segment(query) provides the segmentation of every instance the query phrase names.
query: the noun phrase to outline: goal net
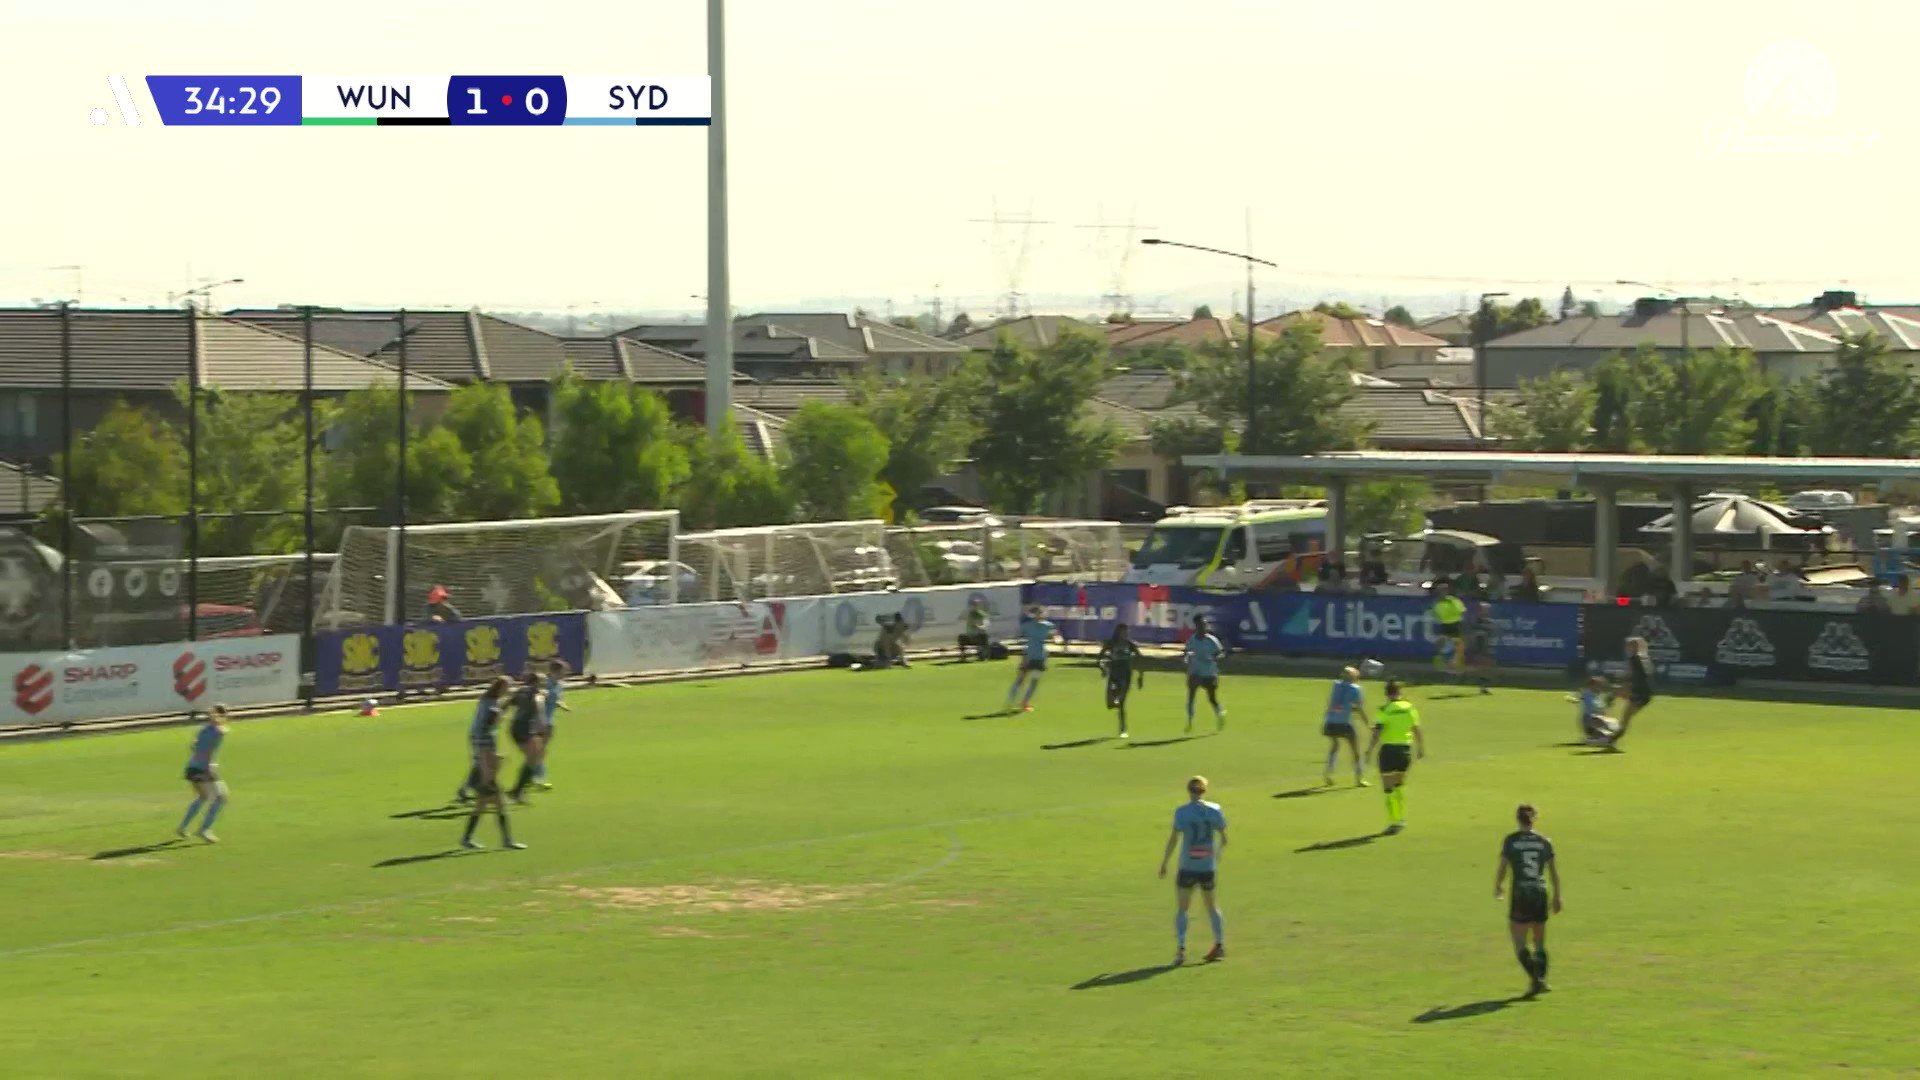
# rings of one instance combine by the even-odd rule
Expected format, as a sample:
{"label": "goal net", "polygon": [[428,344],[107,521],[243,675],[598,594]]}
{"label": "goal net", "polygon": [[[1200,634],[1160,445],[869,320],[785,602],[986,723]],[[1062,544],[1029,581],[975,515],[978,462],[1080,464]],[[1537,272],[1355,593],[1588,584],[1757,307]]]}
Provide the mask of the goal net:
{"label": "goal net", "polygon": [[1018,580],[1021,575],[1021,535],[1017,527],[996,521],[992,523],[889,527],[886,531],[886,545],[890,559],[898,569],[903,586],[917,587]]}
{"label": "goal net", "polygon": [[678,555],[678,511],[665,510],[555,518],[424,525],[405,528],[352,526],[343,533],[337,563],[322,595],[318,626],[328,628],[425,619],[430,595],[444,589],[447,602],[468,618],[555,611],[602,610],[615,607],[676,602],[693,577]]}
{"label": "goal net", "polygon": [[737,601],[881,590],[902,585],[901,571],[889,553],[883,522],[867,520],[728,529],[679,536],[680,556],[689,571],[688,585],[681,589],[680,600]]}
{"label": "goal net", "polygon": [[1037,580],[1121,581],[1128,568],[1129,560],[1118,523],[1109,521],[1029,520],[1018,524],[1020,577]]}

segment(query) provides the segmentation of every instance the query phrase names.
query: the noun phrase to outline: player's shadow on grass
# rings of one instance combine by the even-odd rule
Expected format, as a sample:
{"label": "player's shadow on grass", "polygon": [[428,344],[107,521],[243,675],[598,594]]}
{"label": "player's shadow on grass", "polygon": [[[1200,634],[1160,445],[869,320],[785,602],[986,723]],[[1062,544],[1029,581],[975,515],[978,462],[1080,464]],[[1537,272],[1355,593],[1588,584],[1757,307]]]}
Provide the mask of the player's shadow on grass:
{"label": "player's shadow on grass", "polygon": [[1339,850],[1369,845],[1379,839],[1379,834],[1367,834],[1343,839],[1319,842],[1296,849],[1294,853],[1303,853]]}
{"label": "player's shadow on grass", "polygon": [[1412,1018],[1412,1023],[1429,1023],[1471,1018],[1504,1010],[1512,1005],[1530,1000],[1523,995],[1502,999],[1490,999],[1449,1007],[1435,1007]]}
{"label": "player's shadow on grass", "polygon": [[1114,748],[1117,749],[1134,749],[1166,746],[1179,744],[1184,742],[1213,737],[1218,732],[1207,732],[1209,733],[1192,734],[1156,740],[1143,740],[1128,742]]}
{"label": "player's shadow on grass", "polygon": [[1280,799],[1291,799],[1308,797],[1333,791],[1337,789],[1323,785],[1316,785],[1282,792],[1274,794],[1271,798]]}
{"label": "player's shadow on grass", "polygon": [[1432,693],[1425,695],[1426,699],[1432,701],[1441,701],[1462,699],[1481,696],[1478,691],[1462,690],[1455,690],[1450,692],[1440,693]]}
{"label": "player's shadow on grass", "polygon": [[440,806],[391,814],[390,819],[396,820],[407,819],[440,821],[462,819],[469,816],[469,810],[456,804],[444,804]]}
{"label": "player's shadow on grass", "polygon": [[373,864],[373,868],[388,868],[433,861],[470,854],[485,854],[489,849],[483,849],[479,851],[471,851],[459,848],[450,848],[444,850],[418,855],[393,857]]}
{"label": "player's shadow on grass", "polygon": [[175,848],[187,846],[185,840],[178,838],[171,838],[155,843],[118,849],[104,850],[91,856],[92,861],[104,861],[156,853]]}
{"label": "player's shadow on grass", "polygon": [[1071,989],[1077,991],[1124,985],[1147,980],[1174,970],[1174,965],[1159,965],[1140,968],[1125,972],[1101,974],[1074,985]]}
{"label": "player's shadow on grass", "polygon": [[1102,736],[1066,742],[1051,744],[1044,744],[1041,748],[1047,751],[1088,747],[1107,742],[1115,741],[1116,736]]}

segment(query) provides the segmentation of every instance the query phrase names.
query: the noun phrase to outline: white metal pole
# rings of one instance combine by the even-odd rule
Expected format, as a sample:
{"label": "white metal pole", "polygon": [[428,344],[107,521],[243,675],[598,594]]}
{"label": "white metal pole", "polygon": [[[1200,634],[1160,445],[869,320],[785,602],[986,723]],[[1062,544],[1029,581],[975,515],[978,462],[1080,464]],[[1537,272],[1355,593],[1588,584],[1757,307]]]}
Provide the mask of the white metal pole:
{"label": "white metal pole", "polygon": [[708,273],[706,343],[706,420],[709,433],[719,434],[730,415],[732,369],[726,152],[726,100],[725,89],[724,0],[708,0],[708,56],[711,96],[711,120],[708,133]]}

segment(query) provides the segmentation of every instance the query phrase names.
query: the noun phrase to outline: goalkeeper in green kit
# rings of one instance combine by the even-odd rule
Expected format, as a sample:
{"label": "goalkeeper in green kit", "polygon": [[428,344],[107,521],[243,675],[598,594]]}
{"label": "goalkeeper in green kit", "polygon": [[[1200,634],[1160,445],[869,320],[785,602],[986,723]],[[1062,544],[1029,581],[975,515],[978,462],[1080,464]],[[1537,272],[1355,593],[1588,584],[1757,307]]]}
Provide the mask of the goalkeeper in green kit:
{"label": "goalkeeper in green kit", "polygon": [[1144,683],[1144,672],[1136,674],[1134,665],[1141,655],[1141,651],[1131,639],[1128,624],[1118,623],[1098,654],[1097,663],[1106,676],[1106,703],[1108,708],[1118,712],[1119,738],[1126,740],[1129,736],[1126,715],[1126,702],[1131,689]]}

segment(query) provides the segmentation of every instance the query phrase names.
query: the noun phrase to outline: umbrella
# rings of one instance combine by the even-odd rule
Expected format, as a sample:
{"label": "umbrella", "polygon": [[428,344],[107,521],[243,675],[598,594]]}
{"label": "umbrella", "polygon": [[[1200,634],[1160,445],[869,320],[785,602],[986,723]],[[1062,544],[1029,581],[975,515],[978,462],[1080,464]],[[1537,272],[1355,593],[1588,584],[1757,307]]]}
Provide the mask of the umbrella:
{"label": "umbrella", "polygon": [[[1769,538],[1778,536],[1811,537],[1831,534],[1834,529],[1787,507],[1738,495],[1717,495],[1698,500],[1693,504],[1692,531],[1696,537],[1750,537]],[[1673,532],[1673,515],[1669,513],[1640,528],[1639,533],[1665,535]]]}

